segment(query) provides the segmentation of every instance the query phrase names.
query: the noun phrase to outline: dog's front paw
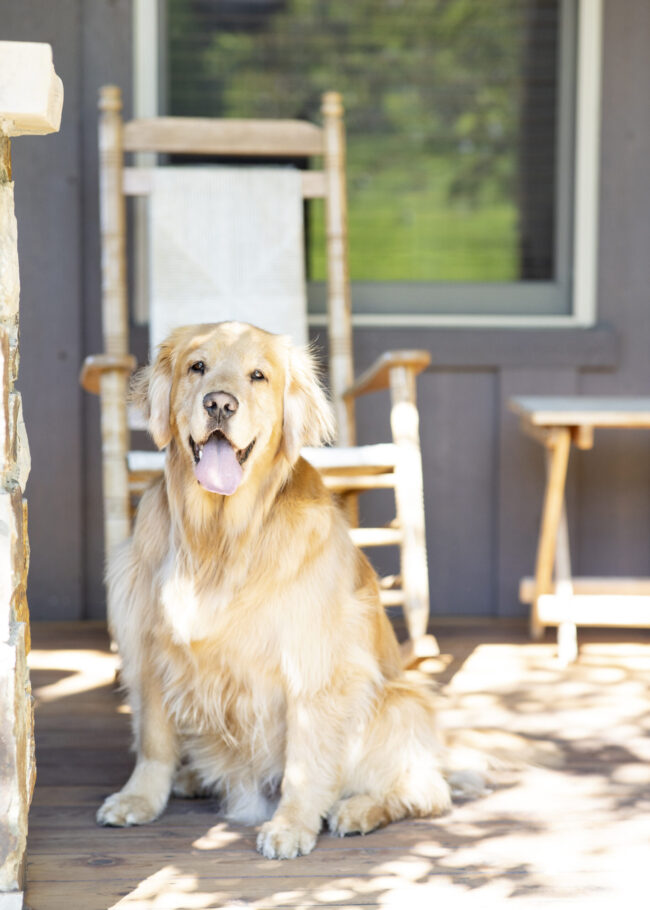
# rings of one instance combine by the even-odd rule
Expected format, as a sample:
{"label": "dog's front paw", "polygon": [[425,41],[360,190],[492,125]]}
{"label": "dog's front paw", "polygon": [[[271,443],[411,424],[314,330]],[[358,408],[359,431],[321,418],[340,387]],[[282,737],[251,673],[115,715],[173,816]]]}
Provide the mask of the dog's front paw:
{"label": "dog's front paw", "polygon": [[153,804],[148,797],[121,791],[107,798],[97,812],[96,819],[100,825],[121,827],[144,824],[154,821],[160,814],[164,807],[159,807]]}
{"label": "dog's front paw", "polygon": [[387,808],[368,795],[356,795],[339,801],[334,805],[327,818],[329,828],[332,833],[341,837],[352,834],[366,834],[390,821],[390,816]]}
{"label": "dog's front paw", "polygon": [[317,833],[299,824],[290,824],[283,820],[271,819],[262,826],[257,839],[257,850],[268,859],[292,859],[300,855],[307,855],[312,851],[316,843]]}

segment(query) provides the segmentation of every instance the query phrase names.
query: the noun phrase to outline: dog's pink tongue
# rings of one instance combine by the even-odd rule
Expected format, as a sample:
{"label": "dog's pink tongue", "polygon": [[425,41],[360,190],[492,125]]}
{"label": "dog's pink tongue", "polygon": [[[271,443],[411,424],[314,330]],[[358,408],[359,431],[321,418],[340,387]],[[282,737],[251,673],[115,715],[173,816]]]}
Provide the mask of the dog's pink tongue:
{"label": "dog's pink tongue", "polygon": [[224,495],[230,495],[234,493],[240,484],[243,472],[240,464],[238,463],[234,449],[224,437],[211,436],[204,446],[201,459],[196,464],[194,470],[198,481],[206,490]]}

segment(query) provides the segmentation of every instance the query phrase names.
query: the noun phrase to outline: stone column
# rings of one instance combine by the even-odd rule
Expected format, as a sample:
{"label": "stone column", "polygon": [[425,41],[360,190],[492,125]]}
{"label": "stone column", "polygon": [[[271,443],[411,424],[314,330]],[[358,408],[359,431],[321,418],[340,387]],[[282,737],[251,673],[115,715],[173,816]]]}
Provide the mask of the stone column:
{"label": "stone column", "polygon": [[19,278],[16,223],[14,211],[14,187],[11,174],[11,137],[27,134],[44,134],[59,130],[64,89],[53,68],[51,47],[45,44],[0,41],[0,910],[22,908],[22,881],[27,832],[27,819],[35,778],[32,697],[26,658],[29,647],[29,632],[26,588],[29,554],[27,531],[27,505],[24,494],[30,467],[30,457],[22,410],[21,397],[15,386],[19,364]]}

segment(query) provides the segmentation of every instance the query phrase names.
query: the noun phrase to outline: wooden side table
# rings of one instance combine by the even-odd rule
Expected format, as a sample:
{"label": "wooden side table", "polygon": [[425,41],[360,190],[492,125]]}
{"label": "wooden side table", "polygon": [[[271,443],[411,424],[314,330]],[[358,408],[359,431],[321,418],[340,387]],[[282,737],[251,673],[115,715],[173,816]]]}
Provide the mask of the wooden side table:
{"label": "wooden side table", "polygon": [[520,601],[531,604],[531,635],[540,638],[545,626],[558,626],[558,654],[563,662],[569,663],[577,657],[577,626],[650,627],[650,578],[572,578],[565,500],[565,486],[571,443],[580,449],[592,449],[595,428],[650,428],[650,397],[525,396],[510,399],[509,408],[520,417],[522,431],[540,442],[546,449],[546,483],[537,549],[535,577],[522,579],[520,585]]}

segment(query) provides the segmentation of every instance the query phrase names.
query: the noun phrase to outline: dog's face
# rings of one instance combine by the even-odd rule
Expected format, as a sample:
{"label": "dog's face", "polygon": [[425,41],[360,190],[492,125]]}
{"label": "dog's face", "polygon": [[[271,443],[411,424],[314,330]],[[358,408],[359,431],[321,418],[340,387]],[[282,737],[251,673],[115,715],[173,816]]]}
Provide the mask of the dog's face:
{"label": "dog's face", "polygon": [[224,325],[210,332],[197,334],[178,352],[170,401],[171,424],[176,437],[193,459],[195,475],[205,490],[226,495],[234,493],[243,480],[246,463],[253,456],[279,443],[278,429],[282,423],[282,407],[285,369],[280,349],[257,331],[236,325]]}
{"label": "dog's face", "polygon": [[287,338],[271,334],[246,324],[232,322],[213,325],[191,326],[178,329],[162,344],[156,361],[135,379],[133,396],[148,406],[150,431],[157,445],[162,449],[174,438],[202,487],[210,493],[233,495],[250,473],[253,465],[280,452],[293,464],[302,445],[316,445],[331,438],[333,429],[331,412],[317,378],[312,358],[306,351],[293,347]]}

